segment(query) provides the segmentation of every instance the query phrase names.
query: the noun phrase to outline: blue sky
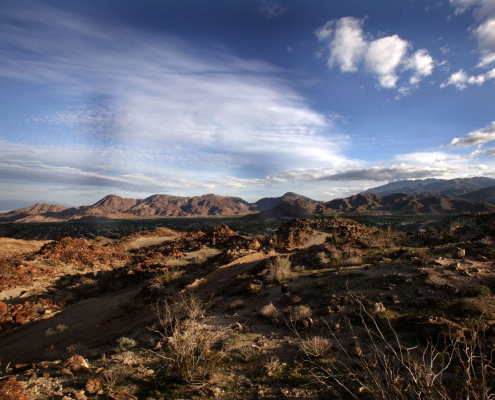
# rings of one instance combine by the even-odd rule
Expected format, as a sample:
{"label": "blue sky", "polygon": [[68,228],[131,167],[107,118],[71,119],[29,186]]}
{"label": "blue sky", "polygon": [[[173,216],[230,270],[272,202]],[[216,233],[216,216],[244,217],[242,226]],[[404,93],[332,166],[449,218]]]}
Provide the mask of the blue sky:
{"label": "blue sky", "polygon": [[495,147],[495,0],[412,1],[408,0],[294,1],[255,0],[167,1],[1,1],[0,25],[0,199],[41,200],[79,205],[92,203],[109,193],[136,198],[158,193],[192,196],[207,193],[241,196],[249,201],[293,191],[323,200],[341,197],[394,180],[483,176],[495,177]]}

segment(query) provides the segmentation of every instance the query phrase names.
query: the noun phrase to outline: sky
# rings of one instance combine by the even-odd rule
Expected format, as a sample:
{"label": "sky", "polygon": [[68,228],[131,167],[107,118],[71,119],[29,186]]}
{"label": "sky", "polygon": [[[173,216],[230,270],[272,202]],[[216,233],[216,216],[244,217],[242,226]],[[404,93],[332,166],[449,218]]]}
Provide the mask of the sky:
{"label": "sky", "polygon": [[495,0],[379,0],[314,1],[228,0],[122,0],[48,1],[0,0],[0,198],[81,205],[93,203],[109,193],[139,199],[158,193],[187,196],[210,193],[243,197],[247,201],[279,196],[290,190],[325,202],[397,180],[483,176],[495,177]]}

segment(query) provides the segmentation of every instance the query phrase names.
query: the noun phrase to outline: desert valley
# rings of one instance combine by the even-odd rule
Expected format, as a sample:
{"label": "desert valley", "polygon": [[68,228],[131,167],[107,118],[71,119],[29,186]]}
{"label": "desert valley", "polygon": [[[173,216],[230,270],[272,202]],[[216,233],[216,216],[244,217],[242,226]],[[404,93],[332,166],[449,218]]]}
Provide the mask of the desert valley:
{"label": "desert valley", "polygon": [[[3,214],[0,229],[0,352],[1,362],[0,395],[9,399],[120,399],[219,398],[231,399],[286,398],[420,398],[424,392],[432,399],[488,398],[495,379],[492,353],[495,347],[495,206],[491,199],[472,195],[494,182],[473,179],[438,181],[423,192],[418,181],[405,183],[400,189],[418,193],[380,193],[387,188],[324,203],[291,193],[251,204],[237,198],[208,195],[190,198],[157,195],[141,201],[109,195],[94,205],[70,209],[55,205],[40,204]],[[439,193],[456,189],[455,197]]]}
{"label": "desert valley", "polygon": [[310,0],[0,0],[0,400],[158,400],[181,399],[255,400],[495,400],[495,0]]}

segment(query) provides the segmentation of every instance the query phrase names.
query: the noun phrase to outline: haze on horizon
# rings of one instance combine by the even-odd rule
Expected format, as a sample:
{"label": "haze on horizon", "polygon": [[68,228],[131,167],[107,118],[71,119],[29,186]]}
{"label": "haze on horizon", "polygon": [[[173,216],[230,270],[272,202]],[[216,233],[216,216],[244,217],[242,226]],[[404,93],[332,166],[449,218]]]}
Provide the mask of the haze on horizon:
{"label": "haze on horizon", "polygon": [[494,159],[495,153],[495,0],[410,1],[402,0],[332,2],[317,0],[309,2],[264,0],[231,2],[92,0],[82,1],[0,1],[0,88],[0,200],[12,199],[88,205],[111,193],[124,197],[143,198],[156,193],[189,196],[211,193],[243,197],[247,202],[291,191],[323,201],[345,196],[395,180],[482,176],[495,177]]}

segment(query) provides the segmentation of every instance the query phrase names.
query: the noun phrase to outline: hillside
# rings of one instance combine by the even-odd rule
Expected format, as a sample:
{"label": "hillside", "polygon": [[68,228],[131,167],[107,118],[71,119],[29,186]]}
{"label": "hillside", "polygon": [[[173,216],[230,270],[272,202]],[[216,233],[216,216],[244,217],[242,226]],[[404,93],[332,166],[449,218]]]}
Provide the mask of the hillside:
{"label": "hillside", "polygon": [[495,211],[495,206],[489,203],[477,202],[451,197],[443,196],[436,196],[424,195],[416,196],[399,193],[383,196],[375,194],[368,193],[351,196],[344,199],[336,199],[323,204],[320,213],[339,212],[351,212],[355,213],[378,212],[385,212],[405,214],[443,214],[466,213],[491,212]]}
{"label": "hillside", "polygon": [[[195,229],[179,232],[165,228],[138,232],[107,241],[66,237],[45,243],[19,240],[0,241],[0,341],[0,399],[22,400],[43,399],[247,399],[325,399],[329,398],[383,400],[392,386],[396,399],[429,398],[433,400],[490,398],[495,382],[492,372],[495,329],[491,316],[494,312],[495,214],[471,217],[468,224],[456,217],[444,228],[421,229],[407,234],[338,217],[289,220],[260,235],[239,234],[226,225],[216,225],[206,232]],[[441,396],[424,397],[424,376],[442,370],[434,384]],[[384,197],[373,195],[349,198],[347,204],[384,203]],[[303,200],[288,200],[274,209],[297,207],[322,207]],[[473,346],[479,346],[486,358],[483,365],[473,355]],[[473,392],[472,376],[486,374],[486,383],[478,383]],[[388,202],[400,201],[405,195],[388,198]],[[322,383],[314,379],[317,371],[325,379]],[[363,384],[372,389],[363,395]]]}
{"label": "hillside", "polygon": [[493,203],[495,203],[495,186],[492,186],[472,192],[468,193],[464,195],[460,196],[461,198],[473,201],[483,201]]}
{"label": "hillside", "polygon": [[369,189],[362,193],[368,193],[377,194],[385,196],[394,193],[403,193],[413,195],[438,195],[455,197],[459,197],[471,192],[495,185],[495,179],[483,177],[474,177],[472,178],[460,178],[448,180],[437,179],[413,180],[394,182],[389,183],[385,185]]}

